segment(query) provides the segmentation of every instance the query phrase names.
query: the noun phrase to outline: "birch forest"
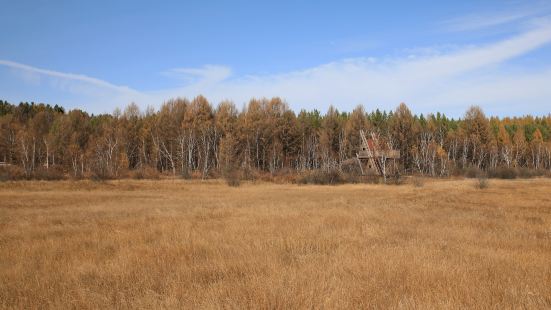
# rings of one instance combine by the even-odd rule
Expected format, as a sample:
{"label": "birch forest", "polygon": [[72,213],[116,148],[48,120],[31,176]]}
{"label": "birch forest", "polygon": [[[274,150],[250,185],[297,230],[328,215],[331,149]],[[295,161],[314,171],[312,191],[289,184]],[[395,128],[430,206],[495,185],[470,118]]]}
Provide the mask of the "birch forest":
{"label": "birch forest", "polygon": [[26,103],[13,104],[0,100],[0,162],[3,170],[9,170],[13,178],[123,178],[137,174],[145,177],[147,173],[188,178],[216,178],[228,171],[238,171],[248,174],[295,174],[313,170],[341,169],[342,163],[356,155],[360,142],[360,129],[372,132],[401,153],[400,164],[401,173],[440,177],[462,174],[469,169],[491,171],[502,168],[512,168],[547,173],[551,170],[551,115],[540,117],[487,117],[479,106],[470,107],[460,119],[453,119],[439,113],[425,115],[413,113],[403,102],[392,111],[368,110],[360,105],[350,112],[342,112],[332,106],[326,112],[301,110],[295,113],[281,98],[253,99],[241,108],[228,101],[212,105],[205,97],[199,96],[191,100],[178,98],[163,103],[158,110],[153,108],[141,110],[135,103],[109,114],[93,115],[78,109],[68,111],[57,105]]}

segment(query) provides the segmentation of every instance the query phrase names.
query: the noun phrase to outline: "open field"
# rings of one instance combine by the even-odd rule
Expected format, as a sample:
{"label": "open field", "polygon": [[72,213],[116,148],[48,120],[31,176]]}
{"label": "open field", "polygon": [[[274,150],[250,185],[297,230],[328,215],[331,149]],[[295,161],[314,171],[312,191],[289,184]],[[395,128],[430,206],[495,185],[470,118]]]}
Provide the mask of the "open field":
{"label": "open field", "polygon": [[547,308],[551,308],[551,179],[506,181],[491,180],[489,189],[475,189],[475,180],[426,181],[424,187],[372,185],[310,186],[264,184],[245,184],[238,188],[228,187],[221,182],[157,181],[69,182],[32,182],[0,183],[0,308],[22,308],[299,308]]}

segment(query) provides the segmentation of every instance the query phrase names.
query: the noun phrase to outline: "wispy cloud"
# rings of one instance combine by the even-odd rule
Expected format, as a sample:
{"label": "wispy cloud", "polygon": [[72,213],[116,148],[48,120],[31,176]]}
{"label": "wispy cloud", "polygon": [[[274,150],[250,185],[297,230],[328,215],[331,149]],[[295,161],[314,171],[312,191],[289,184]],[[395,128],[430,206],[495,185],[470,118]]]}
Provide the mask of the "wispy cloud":
{"label": "wispy cloud", "polygon": [[[393,109],[398,102],[406,102],[419,112],[439,110],[459,116],[468,105],[479,104],[490,109],[490,113],[506,113],[513,114],[550,112],[545,110],[551,100],[551,91],[548,85],[551,80],[551,67],[517,69],[514,73],[507,64],[510,60],[538,49],[551,42],[551,23],[546,19],[542,19],[523,33],[498,41],[480,46],[456,47],[439,51],[376,59],[367,57],[341,60],[302,70],[265,75],[232,76],[230,67],[209,65],[198,68],[179,68],[168,70],[163,74],[186,81],[181,87],[151,91],[140,91],[83,75],[65,73],[37,68],[4,60],[0,64],[18,70],[35,73],[54,79],[78,84],[84,87],[91,85],[113,95],[102,97],[104,104],[112,108],[134,101],[142,105],[156,105],[171,97],[193,97],[202,93],[215,102],[225,99],[233,100],[238,104],[248,101],[251,97],[263,97],[280,96],[286,99],[294,109],[307,108],[326,109],[331,103],[345,110],[351,110],[356,104],[364,104],[369,108]],[[110,109],[102,108],[101,113]]]}
{"label": "wispy cloud", "polygon": [[472,31],[487,28],[501,26],[518,22],[525,21],[549,14],[551,10],[551,6],[549,2],[543,2],[541,3],[532,3],[529,7],[525,6],[508,7],[505,2],[501,11],[495,11],[483,13],[470,14],[449,19],[443,21],[441,24],[447,31]]}
{"label": "wispy cloud", "polygon": [[[217,101],[227,98],[240,102],[245,102],[252,96],[259,97],[284,96],[294,108],[308,107],[325,108],[331,103],[349,110],[355,105],[361,103],[375,107],[391,108],[401,101],[406,101],[421,110],[434,110],[436,105],[444,110],[449,107],[470,105],[474,103],[489,104],[503,99],[501,85],[510,85],[517,78],[502,68],[507,61],[539,48],[551,41],[551,24],[547,23],[529,31],[502,41],[480,46],[463,48],[441,53],[433,53],[416,57],[411,56],[378,60],[373,58],[359,58],[342,60],[303,70],[280,74],[231,78],[206,86],[200,83],[150,93],[153,97],[204,94]],[[542,81],[551,77],[548,71],[542,72],[533,71],[522,73],[522,81],[537,80],[536,87],[530,87],[531,94],[540,94],[542,98],[551,99]],[[525,89],[514,88],[507,91],[517,92],[514,97],[518,98],[525,94]],[[474,91],[468,97],[453,95],[461,92],[462,87],[467,91]],[[475,81],[488,88],[483,91],[467,81]],[[447,93],[451,95],[444,101]]]}
{"label": "wispy cloud", "polygon": [[43,75],[55,78],[61,79],[81,82],[103,88],[113,90],[118,92],[131,93],[135,93],[136,91],[128,87],[115,85],[106,81],[84,75],[79,74],[67,73],[39,68],[28,65],[6,60],[0,60],[0,65],[23,71],[27,73]]}
{"label": "wispy cloud", "polygon": [[525,12],[509,12],[497,14],[485,15],[470,15],[452,19],[448,20],[443,23],[446,28],[451,31],[464,31],[477,30],[482,28],[486,28],[505,24],[513,22],[532,16],[538,12],[533,12],[527,11]]}
{"label": "wispy cloud", "polygon": [[200,68],[174,68],[161,73],[163,75],[175,78],[181,79],[188,82],[213,83],[222,81],[228,78],[231,74],[231,68],[226,66],[216,65],[205,65]]}
{"label": "wispy cloud", "polygon": [[[95,113],[100,113],[111,112],[115,107],[127,104],[131,102],[142,102],[150,104],[151,99],[144,93],[126,86],[117,85],[104,80],[80,74],[69,73],[45,69],[7,60],[0,60],[0,67],[8,67],[15,78],[19,78],[23,83],[25,87],[21,87],[24,93],[20,94],[16,100],[35,101],[45,101],[48,95],[55,94],[52,100],[56,103],[61,103],[71,108],[82,108]],[[14,92],[11,90],[4,90],[0,85],[0,90],[3,94]]]}

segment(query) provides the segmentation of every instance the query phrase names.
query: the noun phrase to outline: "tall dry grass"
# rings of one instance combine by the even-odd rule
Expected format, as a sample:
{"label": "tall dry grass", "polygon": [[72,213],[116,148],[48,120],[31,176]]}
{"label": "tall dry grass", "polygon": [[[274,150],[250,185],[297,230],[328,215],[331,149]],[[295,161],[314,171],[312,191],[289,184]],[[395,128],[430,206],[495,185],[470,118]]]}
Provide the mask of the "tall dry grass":
{"label": "tall dry grass", "polygon": [[0,183],[0,308],[44,308],[340,308],[344,309],[363,308],[551,308],[551,180],[536,180],[495,181],[485,190],[476,189],[472,180],[448,181],[426,181],[423,187],[372,185],[306,186],[244,183],[238,188],[227,187],[223,182],[159,181],[57,182],[30,182]]}

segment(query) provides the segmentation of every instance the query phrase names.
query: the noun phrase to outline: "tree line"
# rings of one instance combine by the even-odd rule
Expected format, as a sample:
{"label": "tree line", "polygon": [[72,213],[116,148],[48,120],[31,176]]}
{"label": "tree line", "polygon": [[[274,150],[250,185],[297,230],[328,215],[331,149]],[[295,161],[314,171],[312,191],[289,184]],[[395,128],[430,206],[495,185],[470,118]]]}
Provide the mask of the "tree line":
{"label": "tree line", "polygon": [[468,168],[487,170],[503,167],[519,167],[541,171],[551,169],[551,115],[540,117],[487,117],[479,106],[470,107],[461,119],[448,118],[443,114],[415,115],[403,102],[393,111],[367,111],[360,105],[351,112],[341,112],[331,106],[324,114],[317,110],[295,112],[280,98],[250,100],[241,110],[229,101],[224,101],[214,106],[202,95],[191,100],[179,98],[167,101],[157,110],[150,107],[143,111],[134,103],[111,114],[92,115],[78,109],[68,111],[57,105],[22,103],[16,105],[0,100],[0,160],[3,166],[17,167],[27,178],[53,171],[77,178],[92,176],[115,178],[124,177],[133,171],[152,171],[177,176],[206,178],[219,176],[228,171],[238,171],[269,173],[299,173],[305,171],[339,169],[344,161],[355,156],[360,144],[360,129],[375,133],[382,139],[401,152],[400,165],[402,173],[435,176],[447,176]]}

